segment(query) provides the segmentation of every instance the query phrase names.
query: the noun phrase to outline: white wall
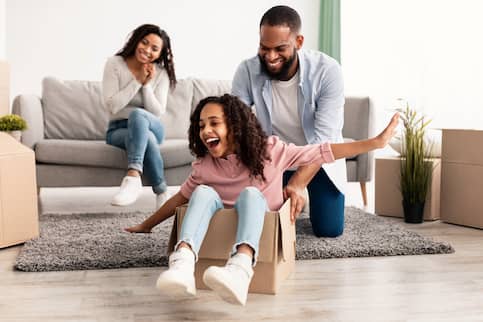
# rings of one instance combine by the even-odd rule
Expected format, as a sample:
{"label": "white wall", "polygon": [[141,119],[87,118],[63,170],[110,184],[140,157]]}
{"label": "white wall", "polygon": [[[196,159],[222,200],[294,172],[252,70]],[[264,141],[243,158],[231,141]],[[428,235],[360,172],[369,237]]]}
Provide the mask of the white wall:
{"label": "white wall", "polygon": [[157,24],[167,31],[171,38],[178,78],[193,77],[231,79],[237,65],[244,59],[256,54],[258,43],[258,25],[262,14],[273,5],[286,4],[296,9],[302,17],[306,48],[317,48],[319,2],[311,0],[276,1],[262,0],[229,1],[217,0],[196,1],[182,0],[172,1],[148,0],[6,0],[7,26],[7,56],[11,69],[11,97],[24,93],[41,94],[41,79],[46,76],[53,76],[63,79],[101,80],[105,60],[121,48],[129,32],[139,25],[145,23]]}
{"label": "white wall", "polygon": [[0,60],[5,60],[6,58],[6,0],[0,0]]}
{"label": "white wall", "polygon": [[343,0],[342,5],[342,62],[345,76],[346,94],[362,94],[371,96],[375,100],[381,127],[389,116],[389,112],[384,112],[385,108],[394,107],[396,98],[405,98],[413,106],[424,112],[433,119],[431,126],[435,128],[468,128],[483,129],[483,44],[482,40],[483,22],[481,16],[483,9],[483,2],[476,0],[462,0],[458,1],[442,0],[395,0],[391,1],[379,0]]}

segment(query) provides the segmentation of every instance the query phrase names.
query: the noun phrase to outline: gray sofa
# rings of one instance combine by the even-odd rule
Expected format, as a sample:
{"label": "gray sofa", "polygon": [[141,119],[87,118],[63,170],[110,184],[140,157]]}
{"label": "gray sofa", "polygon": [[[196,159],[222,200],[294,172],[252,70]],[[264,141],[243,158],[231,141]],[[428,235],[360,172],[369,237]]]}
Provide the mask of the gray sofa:
{"label": "gray sofa", "polygon": [[[63,81],[48,77],[42,82],[42,97],[31,95],[20,95],[15,98],[13,104],[13,113],[18,114],[25,118],[29,126],[28,130],[23,132],[22,143],[34,149],[36,157],[37,183],[38,187],[105,186],[118,186],[126,172],[127,161],[125,151],[104,143],[105,131],[108,121],[108,115],[102,104],[100,82],[88,81]],[[176,88],[169,93],[166,113],[161,117],[166,129],[166,139],[160,147],[165,163],[165,173],[168,185],[180,185],[188,175],[193,157],[188,150],[187,130],[189,126],[189,115],[201,98],[211,95],[220,95],[230,91],[231,81],[209,80],[188,78],[179,80]],[[371,135],[374,124],[372,107],[369,98],[365,97],[346,97],[344,136],[350,139],[363,139]],[[373,159],[369,153],[347,160],[348,181],[365,182],[371,180]]]}

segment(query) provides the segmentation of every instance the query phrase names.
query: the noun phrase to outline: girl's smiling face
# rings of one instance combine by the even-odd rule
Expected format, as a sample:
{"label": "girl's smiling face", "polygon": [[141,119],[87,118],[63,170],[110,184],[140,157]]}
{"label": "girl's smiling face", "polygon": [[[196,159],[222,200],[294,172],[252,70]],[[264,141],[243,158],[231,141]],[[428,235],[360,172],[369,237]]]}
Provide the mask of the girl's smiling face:
{"label": "girl's smiling face", "polygon": [[216,158],[225,157],[230,154],[233,154],[235,150],[234,145],[230,137],[222,105],[215,103],[207,103],[202,109],[200,115],[199,126],[200,130],[199,135],[201,140],[208,150],[211,155]]}

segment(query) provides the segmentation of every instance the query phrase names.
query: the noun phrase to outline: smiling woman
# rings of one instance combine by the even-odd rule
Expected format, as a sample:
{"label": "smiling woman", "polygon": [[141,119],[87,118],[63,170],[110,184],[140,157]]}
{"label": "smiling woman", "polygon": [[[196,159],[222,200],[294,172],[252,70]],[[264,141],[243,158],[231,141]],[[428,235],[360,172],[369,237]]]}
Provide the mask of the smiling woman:
{"label": "smiling woman", "polygon": [[164,127],[159,118],[166,110],[166,106],[169,86],[175,86],[176,82],[170,39],[165,31],[155,25],[145,24],[135,29],[122,49],[107,61],[104,72],[103,83],[103,89],[104,103],[110,114],[110,120],[106,136],[106,143],[125,150],[128,158],[127,173],[122,182],[118,193],[113,197],[111,204],[118,206],[124,206],[134,203],[142,191],[141,175],[145,171],[154,192],[157,196],[157,208],[167,199],[167,185],[164,175],[164,166],[159,147],[164,138]]}

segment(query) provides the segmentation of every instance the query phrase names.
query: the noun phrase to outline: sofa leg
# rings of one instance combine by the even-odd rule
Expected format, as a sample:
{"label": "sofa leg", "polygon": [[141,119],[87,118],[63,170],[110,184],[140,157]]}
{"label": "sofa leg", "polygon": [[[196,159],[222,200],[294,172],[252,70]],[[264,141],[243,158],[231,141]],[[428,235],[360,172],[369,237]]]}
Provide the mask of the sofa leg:
{"label": "sofa leg", "polygon": [[366,182],[360,182],[361,192],[363,201],[363,205],[366,206],[367,206],[367,197]]}

